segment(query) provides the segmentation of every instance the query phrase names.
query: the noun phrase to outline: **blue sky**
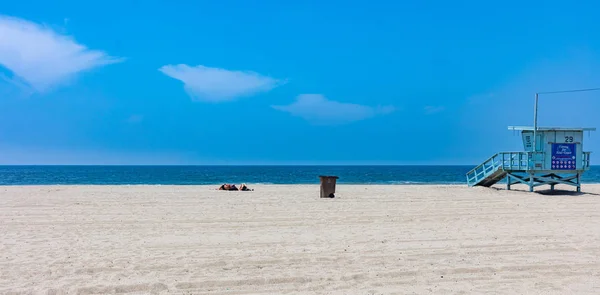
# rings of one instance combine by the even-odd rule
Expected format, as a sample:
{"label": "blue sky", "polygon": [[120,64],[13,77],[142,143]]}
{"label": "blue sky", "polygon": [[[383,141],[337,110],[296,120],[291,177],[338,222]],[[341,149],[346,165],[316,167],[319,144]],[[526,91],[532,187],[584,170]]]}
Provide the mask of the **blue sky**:
{"label": "blue sky", "polygon": [[[534,92],[600,86],[600,23],[596,19],[600,4],[591,1],[487,2],[478,1],[268,1],[124,1],[90,3],[83,1],[12,1],[3,3],[0,12],[0,164],[476,164],[500,150],[522,150],[519,137],[506,129],[508,125],[532,125]],[[600,92],[541,96],[540,125],[600,127]],[[586,139],[586,150],[600,151],[600,133]]]}

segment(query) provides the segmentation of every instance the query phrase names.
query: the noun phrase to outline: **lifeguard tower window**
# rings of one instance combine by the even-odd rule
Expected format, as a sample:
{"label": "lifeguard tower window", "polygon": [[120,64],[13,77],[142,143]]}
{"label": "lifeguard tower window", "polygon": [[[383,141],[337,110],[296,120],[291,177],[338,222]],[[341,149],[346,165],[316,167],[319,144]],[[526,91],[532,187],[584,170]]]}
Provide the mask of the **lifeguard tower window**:
{"label": "lifeguard tower window", "polygon": [[529,190],[533,191],[535,187],[543,185],[550,185],[552,190],[556,184],[573,185],[580,191],[581,174],[590,169],[590,152],[583,151],[584,131],[595,131],[597,128],[570,128],[548,127],[538,127],[534,133],[534,127],[515,127],[511,126],[508,130],[521,131],[524,151],[520,152],[500,152],[491,157],[478,166],[467,173],[467,182],[469,186],[490,186],[507,177],[507,190],[514,184],[521,183],[529,186]]}

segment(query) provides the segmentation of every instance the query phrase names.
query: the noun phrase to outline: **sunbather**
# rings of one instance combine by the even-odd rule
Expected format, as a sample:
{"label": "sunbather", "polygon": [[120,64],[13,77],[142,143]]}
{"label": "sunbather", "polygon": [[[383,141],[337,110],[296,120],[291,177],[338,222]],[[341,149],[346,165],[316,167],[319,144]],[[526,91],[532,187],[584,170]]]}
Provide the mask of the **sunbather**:
{"label": "sunbather", "polygon": [[253,191],[253,189],[249,189],[245,183],[244,183],[240,185],[240,190],[243,191]]}
{"label": "sunbather", "polygon": [[236,191],[239,189],[233,184],[225,184],[221,185],[218,189],[219,190]]}

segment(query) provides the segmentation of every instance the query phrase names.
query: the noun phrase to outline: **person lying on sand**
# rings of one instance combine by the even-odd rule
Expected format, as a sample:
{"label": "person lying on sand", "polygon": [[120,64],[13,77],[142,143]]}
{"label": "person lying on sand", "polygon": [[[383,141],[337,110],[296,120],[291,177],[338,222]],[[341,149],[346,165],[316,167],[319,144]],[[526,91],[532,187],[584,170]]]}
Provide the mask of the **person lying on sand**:
{"label": "person lying on sand", "polygon": [[233,184],[225,184],[221,185],[218,189],[219,190],[236,191],[238,191],[238,188]]}
{"label": "person lying on sand", "polygon": [[245,183],[244,183],[240,185],[240,190],[243,191],[253,191],[253,189],[249,189]]}
{"label": "person lying on sand", "polygon": [[240,190],[241,191],[253,191],[253,189],[249,189],[245,183],[244,183],[242,184],[241,184],[239,189],[234,185],[236,184],[224,184],[219,187],[218,190],[236,191]]}

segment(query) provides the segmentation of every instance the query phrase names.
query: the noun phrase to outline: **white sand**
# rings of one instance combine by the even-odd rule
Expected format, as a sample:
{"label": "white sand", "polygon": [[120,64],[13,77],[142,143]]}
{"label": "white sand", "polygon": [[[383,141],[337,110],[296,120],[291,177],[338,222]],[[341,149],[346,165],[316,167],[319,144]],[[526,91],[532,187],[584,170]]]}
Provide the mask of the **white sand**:
{"label": "white sand", "polygon": [[338,185],[338,199],[318,199],[318,186],[254,186],[255,192],[226,192],[203,186],[68,186],[0,187],[0,294],[111,294],[116,293],[149,294],[419,294],[479,293],[526,294],[600,294],[600,185],[585,185],[584,190],[593,194],[559,196],[458,186],[366,186]]}

